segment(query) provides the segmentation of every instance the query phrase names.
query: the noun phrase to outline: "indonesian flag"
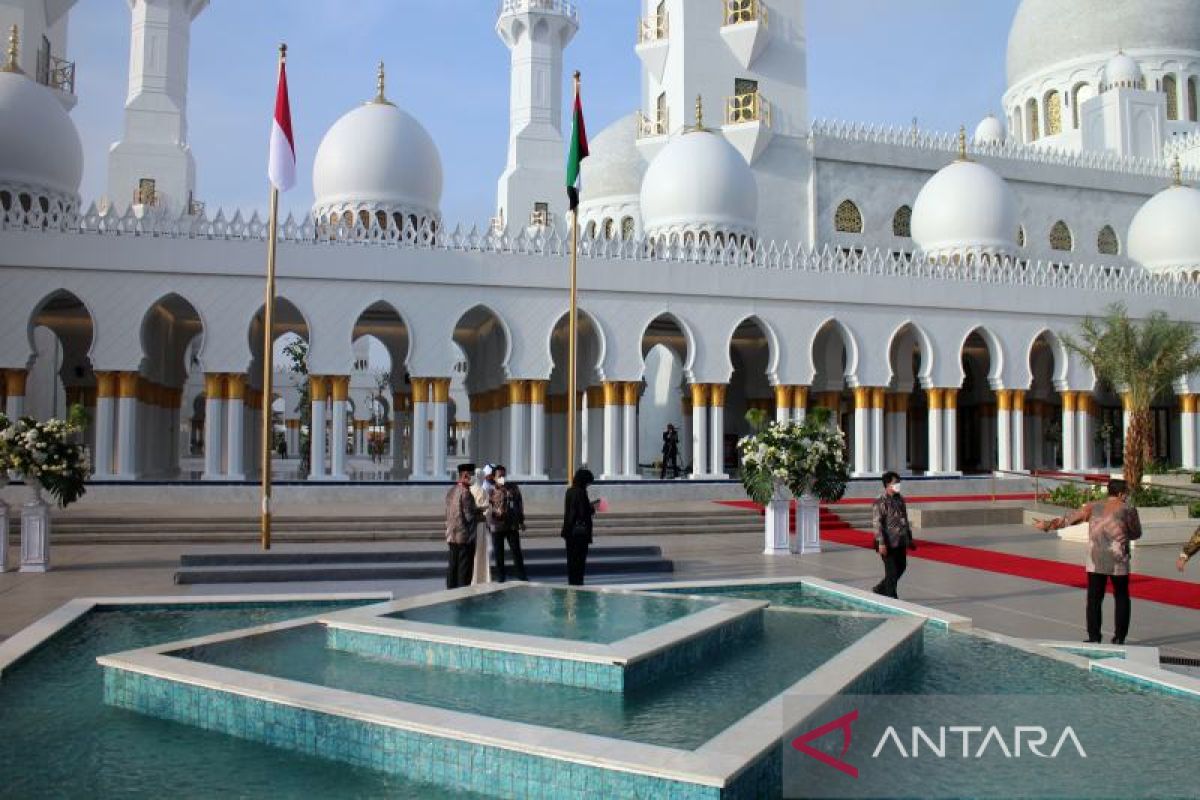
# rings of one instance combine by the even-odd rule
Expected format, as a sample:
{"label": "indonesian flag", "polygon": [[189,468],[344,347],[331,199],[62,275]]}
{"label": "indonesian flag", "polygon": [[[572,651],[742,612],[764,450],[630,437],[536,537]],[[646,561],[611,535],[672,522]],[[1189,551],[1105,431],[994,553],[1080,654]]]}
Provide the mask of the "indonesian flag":
{"label": "indonesian flag", "polygon": [[570,210],[574,211],[578,206],[582,186],[581,163],[589,154],[578,80],[576,80],[571,135],[567,165],[566,183]]}
{"label": "indonesian flag", "polygon": [[271,133],[268,174],[270,181],[277,190],[284,192],[290,189],[295,183],[295,173],[296,161],[288,95],[286,71],[286,64],[281,62],[280,67],[275,109]]}

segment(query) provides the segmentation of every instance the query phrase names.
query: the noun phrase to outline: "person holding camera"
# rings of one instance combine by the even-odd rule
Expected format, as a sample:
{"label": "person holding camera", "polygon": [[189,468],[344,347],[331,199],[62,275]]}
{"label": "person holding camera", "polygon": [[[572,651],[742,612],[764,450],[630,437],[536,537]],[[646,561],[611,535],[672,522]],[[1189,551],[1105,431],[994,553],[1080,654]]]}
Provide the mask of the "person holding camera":
{"label": "person holding camera", "polygon": [[680,475],[679,454],[679,439],[677,431],[672,424],[668,423],[663,434],[662,457],[662,463],[660,473],[660,480],[665,478],[668,468],[672,469],[672,477],[677,479]]}

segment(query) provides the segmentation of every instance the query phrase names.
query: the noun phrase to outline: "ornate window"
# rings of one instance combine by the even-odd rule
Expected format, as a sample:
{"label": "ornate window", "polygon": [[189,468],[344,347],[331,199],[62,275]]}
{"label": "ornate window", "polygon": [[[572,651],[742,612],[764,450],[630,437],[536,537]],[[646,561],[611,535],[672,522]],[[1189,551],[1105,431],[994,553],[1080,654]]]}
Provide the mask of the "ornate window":
{"label": "ornate window", "polygon": [[1085,102],[1095,96],[1094,90],[1089,83],[1081,82],[1075,85],[1071,92],[1070,102],[1072,109],[1072,123],[1074,129],[1079,129],[1082,121],[1081,114],[1081,108]]}
{"label": "ornate window", "polygon": [[1192,76],[1188,78],[1187,87],[1187,97],[1188,119],[1193,122],[1198,121],[1197,96],[1197,76]]}
{"label": "ornate window", "polygon": [[596,235],[596,224],[594,220],[588,222],[585,228],[585,237],[589,239],[594,239]]}
{"label": "ornate window", "polygon": [[1040,138],[1039,127],[1038,105],[1036,100],[1031,98],[1027,101],[1026,108],[1027,141],[1035,141]]}
{"label": "ornate window", "polygon": [[1051,249],[1058,251],[1069,251],[1073,250],[1073,237],[1066,223],[1061,220],[1054,224],[1051,230],[1049,239]]}
{"label": "ornate window", "polygon": [[627,216],[621,220],[621,236],[625,241],[633,238],[635,231],[635,225],[633,217]]}
{"label": "ornate window", "polygon": [[1163,77],[1162,84],[1162,90],[1166,96],[1166,111],[1168,120],[1179,120],[1179,110],[1177,84],[1175,76],[1168,74]]}
{"label": "ornate window", "polygon": [[1113,228],[1106,224],[1099,232],[1097,242],[1098,253],[1106,255],[1118,255],[1120,250],[1119,242],[1116,234]]}
{"label": "ornate window", "polygon": [[754,21],[760,19],[760,4],[758,0],[726,0],[725,25],[731,25]]}
{"label": "ornate window", "polygon": [[613,238],[614,230],[614,220],[611,218],[606,218],[603,223],[603,234],[605,239],[610,240]]}
{"label": "ornate window", "polygon": [[1050,136],[1062,133],[1062,103],[1060,93],[1056,90],[1050,90],[1044,97],[1046,135]]}
{"label": "ornate window", "polygon": [[844,200],[838,206],[835,213],[835,228],[836,232],[861,234],[863,230],[863,219],[858,207],[851,200]]}
{"label": "ornate window", "polygon": [[907,205],[903,205],[895,212],[892,223],[893,235],[898,237],[911,238],[911,219],[912,211],[911,207]]}
{"label": "ornate window", "polygon": [[1018,246],[1023,248],[1026,244],[1026,237],[1025,230],[1023,226],[1018,226],[1017,234],[1016,238]]}

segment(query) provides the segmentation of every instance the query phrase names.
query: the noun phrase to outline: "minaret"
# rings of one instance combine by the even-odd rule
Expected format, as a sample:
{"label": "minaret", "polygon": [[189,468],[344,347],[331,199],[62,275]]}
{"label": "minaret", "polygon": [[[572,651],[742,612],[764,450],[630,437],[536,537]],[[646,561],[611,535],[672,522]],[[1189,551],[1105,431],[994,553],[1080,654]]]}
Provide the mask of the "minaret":
{"label": "minaret", "polygon": [[576,4],[564,0],[503,0],[495,29],[511,52],[510,129],[507,164],[498,186],[498,218],[515,231],[531,222],[535,209],[547,212],[537,216],[544,224],[551,224],[566,212],[563,138],[561,127],[563,96],[563,51],[579,28]]}
{"label": "minaret", "polygon": [[209,0],[128,0],[132,16],[132,28],[129,73],[129,90],[126,102],[123,138],[109,149],[108,200],[119,213],[132,204],[137,208],[165,209],[173,217],[189,209],[195,184],[195,162],[187,142],[186,113],[191,22],[208,6]]}

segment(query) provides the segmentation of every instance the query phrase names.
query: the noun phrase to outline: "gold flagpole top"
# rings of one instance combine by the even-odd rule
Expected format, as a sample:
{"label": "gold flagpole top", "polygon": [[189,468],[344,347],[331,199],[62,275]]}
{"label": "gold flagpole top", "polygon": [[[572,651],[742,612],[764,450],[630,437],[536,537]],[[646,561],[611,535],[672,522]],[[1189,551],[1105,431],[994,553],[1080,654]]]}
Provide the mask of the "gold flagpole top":
{"label": "gold flagpole top", "polygon": [[377,67],[377,91],[376,95],[371,102],[375,104],[388,105],[395,105],[386,98],[385,91],[386,78],[384,61],[380,60]]}
{"label": "gold flagpole top", "polygon": [[958,160],[963,161],[969,160],[967,153],[967,138],[965,125],[960,125],[960,129],[958,135]]}
{"label": "gold flagpole top", "polygon": [[280,63],[286,62],[287,54],[287,43],[280,43],[278,47],[279,59]]}
{"label": "gold flagpole top", "polygon": [[1176,154],[1173,160],[1172,168],[1173,176],[1173,182],[1175,186],[1183,186],[1182,173],[1182,168],[1180,159],[1178,154]]}
{"label": "gold flagpole top", "polygon": [[8,43],[6,64],[0,71],[10,73],[21,73],[23,72],[18,65],[19,47],[19,39],[18,26],[14,23],[10,29],[10,33]]}
{"label": "gold flagpole top", "polygon": [[580,83],[581,79],[581,75],[580,71],[576,70],[573,74],[573,82],[576,90],[578,90]]}

